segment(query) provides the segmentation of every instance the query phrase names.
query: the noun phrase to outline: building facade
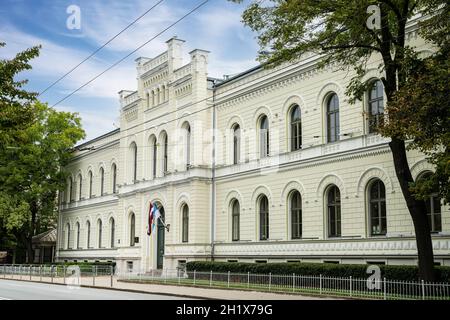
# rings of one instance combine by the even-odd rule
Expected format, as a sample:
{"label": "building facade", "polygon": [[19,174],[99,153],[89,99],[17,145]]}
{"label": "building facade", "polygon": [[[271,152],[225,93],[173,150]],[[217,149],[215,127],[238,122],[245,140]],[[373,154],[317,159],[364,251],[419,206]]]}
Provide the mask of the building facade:
{"label": "building facade", "polygon": [[[395,174],[392,156],[386,139],[375,133],[377,124],[383,120],[385,96],[378,69],[379,57],[373,57],[368,65],[366,79],[372,87],[362,99],[351,105],[344,91],[353,74],[353,70],[341,70],[337,64],[318,69],[319,56],[307,53],[296,63],[269,69],[259,66],[228,79],[208,78],[208,51],[196,49],[190,52],[190,61],[184,65],[182,59],[183,41],[175,37],[167,41],[167,51],[152,59],[143,57],[136,60],[138,90],[119,92],[121,105],[120,128],[77,147],[76,155],[67,169],[71,172],[66,190],[61,194],[57,257],[58,261],[115,261],[120,270],[172,269],[188,261],[201,260],[252,262],[288,262],[292,261],[346,263],[417,264],[417,253],[413,226]],[[436,263],[450,266],[450,210],[431,194],[428,207]],[[409,151],[408,158],[414,178],[418,179],[434,169],[418,151]],[[408,25],[408,42],[425,55],[433,50],[418,37],[415,21]],[[149,237],[147,233],[150,203],[157,205],[169,231],[159,221]]]}

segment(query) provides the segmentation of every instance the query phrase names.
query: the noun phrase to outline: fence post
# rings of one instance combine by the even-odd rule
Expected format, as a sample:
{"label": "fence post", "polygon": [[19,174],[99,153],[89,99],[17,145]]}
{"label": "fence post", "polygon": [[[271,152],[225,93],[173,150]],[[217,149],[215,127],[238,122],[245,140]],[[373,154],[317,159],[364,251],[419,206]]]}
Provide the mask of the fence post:
{"label": "fence post", "polygon": [[53,264],[52,266],[51,264],[51,271],[50,269],[51,277],[51,283],[55,282],[54,281]]}
{"label": "fence post", "polygon": [[425,300],[425,287],[424,280],[421,280],[422,294],[422,300]]}
{"label": "fence post", "polygon": [[271,278],[271,273],[269,273],[269,291],[271,291],[271,280],[272,276]]}
{"label": "fence post", "polygon": [[193,280],[193,284],[195,287],[196,283],[196,270],[194,270]]}
{"label": "fence post", "polygon": [[40,282],[42,282],[42,265],[40,265],[39,268],[39,272]]}
{"label": "fence post", "polygon": [[293,282],[292,287],[292,292],[294,292],[295,288],[295,273],[293,273],[293,280],[292,284]]}
{"label": "fence post", "polygon": [[93,280],[93,286],[95,286],[95,266],[92,266],[92,270]]}
{"label": "fence post", "polygon": [[383,284],[384,288],[384,300],[388,299],[387,298],[387,292],[386,283],[386,279],[385,276],[383,280],[384,286]]}
{"label": "fence post", "polygon": [[229,289],[230,285],[230,271],[228,271],[228,275],[227,286]]}
{"label": "fence post", "polygon": [[6,280],[6,266],[2,267],[4,268],[4,277]]}
{"label": "fence post", "polygon": [[110,286],[113,287],[113,274],[114,272],[112,264],[110,267]]}
{"label": "fence post", "polygon": [[322,293],[322,274],[320,274],[320,296]]}
{"label": "fence post", "polygon": [[63,279],[65,285],[66,283],[66,267],[67,266],[63,265]]}
{"label": "fence post", "polygon": [[211,269],[210,274],[210,288],[212,285],[212,277],[213,273]]}
{"label": "fence post", "polygon": [[165,272],[164,282],[167,283],[167,273],[168,269],[166,269]]}
{"label": "fence post", "polygon": [[177,269],[178,283],[179,285],[180,283],[180,271],[182,270],[178,269]]}
{"label": "fence post", "polygon": [[247,288],[249,288],[250,280],[250,272],[248,272],[248,281]]}
{"label": "fence post", "polygon": [[352,297],[352,277],[351,275],[349,279],[350,281],[350,297]]}

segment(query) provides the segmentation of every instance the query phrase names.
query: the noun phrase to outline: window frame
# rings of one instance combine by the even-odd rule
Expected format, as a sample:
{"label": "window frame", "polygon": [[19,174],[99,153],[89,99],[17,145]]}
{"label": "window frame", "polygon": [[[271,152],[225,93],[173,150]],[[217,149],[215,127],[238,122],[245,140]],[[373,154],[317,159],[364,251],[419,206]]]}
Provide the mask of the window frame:
{"label": "window frame", "polygon": [[[380,123],[384,118],[384,87],[382,81],[378,79],[372,81],[370,84],[370,88],[367,93],[368,103],[367,109],[368,117],[368,133],[371,134],[377,133],[376,128],[378,128]],[[377,103],[377,113],[373,115],[372,108],[372,104]],[[381,87],[381,95],[378,95],[378,85],[382,86]],[[377,96],[373,97],[372,96],[375,87]],[[375,122],[376,126],[373,125],[373,122]],[[380,104],[383,106],[380,108]]]}
{"label": "window frame", "polygon": [[[259,118],[258,124],[259,134],[259,140],[260,158],[265,158],[270,156],[270,125],[268,116],[266,114],[262,114]],[[267,128],[263,127],[267,126]]]}
{"label": "window frame", "polygon": [[233,199],[231,203],[231,240],[234,241],[240,241],[240,204],[238,200],[237,199]]}
{"label": "window frame", "polygon": [[[303,219],[302,204],[302,198],[301,193],[297,190],[292,190],[289,195],[288,201],[289,201],[290,226],[290,230],[291,240],[295,240],[302,239],[303,224],[302,217]],[[299,206],[294,208],[294,196],[298,196],[299,202]],[[295,228],[294,224],[294,220],[296,221],[295,224],[297,225]],[[298,229],[297,232],[294,232],[295,229]],[[295,220],[294,216],[297,216]]]}
{"label": "window frame", "polygon": [[[327,234],[328,238],[338,238],[342,236],[342,199],[340,190],[338,186],[331,184],[327,189],[325,202],[326,201],[327,226]],[[333,201],[330,202],[330,195],[333,190],[334,197],[333,195]],[[335,234],[332,234],[332,221],[334,224]],[[332,220],[332,215],[334,216]]]}
{"label": "window frame", "polygon": [[187,204],[184,204],[182,207],[182,243],[188,243],[189,241],[189,208]]}
{"label": "window frame", "polygon": [[[289,115],[290,135],[290,151],[296,151],[302,149],[302,124],[301,109],[299,105],[297,104],[293,104],[290,109]],[[299,118],[295,118],[295,114],[298,109]]]}
{"label": "window frame", "polygon": [[[333,92],[329,94],[326,100],[326,129],[327,143],[332,143],[340,141],[340,103],[339,98],[337,94]],[[331,126],[332,122],[334,123],[334,127]],[[333,101],[333,105],[331,104]]]}
{"label": "window frame", "polygon": [[269,201],[267,196],[263,194],[258,199],[258,209],[259,233],[259,237],[258,237],[260,241],[265,241],[269,240],[270,225],[269,218],[270,211],[269,206]]}
{"label": "window frame", "polygon": [[[386,189],[383,181],[379,178],[375,178],[370,181],[367,188],[367,202],[369,213],[368,221],[369,223],[369,235],[372,237],[381,236],[385,236],[387,233],[387,218],[386,195]],[[373,221],[375,212],[373,212],[373,208],[375,205],[377,208],[376,217],[378,221],[378,225],[382,227],[380,229],[378,232],[374,232],[374,226]],[[377,198],[372,198],[372,189],[377,185]],[[384,191],[384,198],[382,195],[382,191]]]}

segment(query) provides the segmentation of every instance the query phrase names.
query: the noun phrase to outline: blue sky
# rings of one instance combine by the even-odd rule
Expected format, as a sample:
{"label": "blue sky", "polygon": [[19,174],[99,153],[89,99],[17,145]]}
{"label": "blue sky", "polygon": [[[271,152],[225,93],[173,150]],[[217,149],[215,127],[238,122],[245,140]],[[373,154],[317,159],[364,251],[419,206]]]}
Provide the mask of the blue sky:
{"label": "blue sky", "polygon": [[[157,2],[157,0],[77,0],[2,0],[0,11],[0,41],[7,43],[7,47],[0,50],[0,58],[11,58],[16,53],[28,47],[40,44],[42,48],[40,56],[31,62],[34,69],[20,74],[21,79],[25,78],[29,79],[28,89],[40,92],[82,60]],[[184,51],[186,63],[188,58],[188,52],[196,48],[210,50],[209,75],[215,77],[221,77],[225,74],[235,74],[257,65],[256,58],[258,47],[254,34],[241,23],[241,15],[248,2],[239,5],[225,0],[210,0],[207,4],[86,87],[56,107],[61,110],[79,112],[83,120],[83,126],[87,133],[87,140],[114,129],[118,122],[119,110],[118,91],[123,89],[136,90],[135,59],[140,56],[153,57],[166,50],[165,41],[175,35],[186,41]],[[92,78],[174,22],[203,0],[165,0],[137,23],[54,87],[39,98],[52,105],[69,93]],[[69,15],[66,11],[70,5],[77,5],[81,10],[81,30],[69,30],[65,24]]]}

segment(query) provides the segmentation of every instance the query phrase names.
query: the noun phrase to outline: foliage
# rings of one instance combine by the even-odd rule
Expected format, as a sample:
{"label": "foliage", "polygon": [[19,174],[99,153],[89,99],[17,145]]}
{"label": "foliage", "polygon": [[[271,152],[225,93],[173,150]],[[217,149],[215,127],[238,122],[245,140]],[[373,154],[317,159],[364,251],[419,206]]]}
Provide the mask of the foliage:
{"label": "foliage", "polygon": [[85,134],[81,127],[81,120],[76,113],[60,112],[36,100],[36,94],[27,92],[23,87],[26,81],[14,81],[15,77],[21,71],[30,69],[29,60],[38,54],[38,46],[18,54],[14,59],[8,61],[3,59],[0,63],[0,76],[2,81],[0,87],[1,118],[0,125],[1,140],[0,148],[0,228],[13,235],[17,241],[27,246],[30,261],[32,261],[31,238],[36,234],[54,226],[56,221],[56,200],[58,190],[64,189],[67,174],[63,169],[68,163],[71,157],[71,150],[77,141],[84,138]]}
{"label": "foliage", "polygon": [[[352,264],[309,263],[241,263],[193,261],[186,264],[187,271],[210,272],[208,271],[228,273],[227,272],[235,273],[270,274],[293,275],[291,274],[316,276],[341,277],[367,278],[373,273],[367,274],[368,265]],[[398,280],[411,281],[419,279],[418,266],[398,265],[379,265],[382,277],[392,280]],[[440,281],[450,282],[450,267],[439,266],[435,268],[437,274],[436,279]]]}

